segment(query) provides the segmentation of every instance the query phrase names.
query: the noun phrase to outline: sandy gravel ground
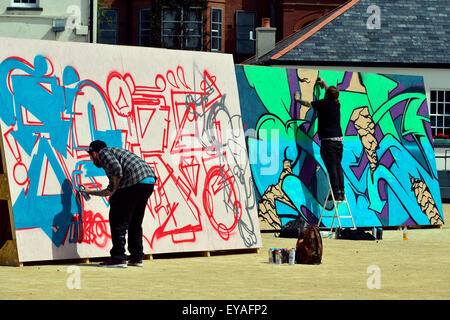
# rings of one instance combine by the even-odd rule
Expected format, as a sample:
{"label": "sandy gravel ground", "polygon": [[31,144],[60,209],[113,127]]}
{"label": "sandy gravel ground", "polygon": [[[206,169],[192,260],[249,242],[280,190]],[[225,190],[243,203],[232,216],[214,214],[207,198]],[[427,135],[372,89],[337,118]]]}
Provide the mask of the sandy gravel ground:
{"label": "sandy gravel ground", "polygon": [[[268,263],[268,249],[272,247],[295,247],[295,239],[281,239],[270,233],[262,233],[264,247],[257,253],[245,253],[214,255],[207,257],[195,255],[175,256],[157,256],[152,260],[145,260],[143,268],[112,269],[98,268],[96,261],[86,264],[66,263],[46,265],[30,265],[22,267],[12,267],[0,266],[0,299],[70,299],[150,299],[173,300],[184,299],[207,300],[214,299],[227,300],[254,299],[258,300],[285,299],[401,299],[450,299],[450,227],[446,225],[439,229],[410,229],[408,241],[403,240],[401,230],[384,231],[382,241],[360,241],[323,239],[324,249],[322,265],[276,265]],[[449,222],[450,205],[444,205],[445,221]]]}

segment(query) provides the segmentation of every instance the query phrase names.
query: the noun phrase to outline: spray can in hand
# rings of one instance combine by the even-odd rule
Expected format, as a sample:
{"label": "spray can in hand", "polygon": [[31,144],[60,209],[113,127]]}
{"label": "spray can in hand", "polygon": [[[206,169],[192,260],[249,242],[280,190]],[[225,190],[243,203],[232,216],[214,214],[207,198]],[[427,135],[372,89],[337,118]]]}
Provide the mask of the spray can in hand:
{"label": "spray can in hand", "polygon": [[90,200],[91,196],[90,198],[90,195],[83,192],[81,191],[85,190],[85,187],[82,185],[80,185],[79,190],[80,190],[80,194],[82,195],[85,200],[86,201]]}

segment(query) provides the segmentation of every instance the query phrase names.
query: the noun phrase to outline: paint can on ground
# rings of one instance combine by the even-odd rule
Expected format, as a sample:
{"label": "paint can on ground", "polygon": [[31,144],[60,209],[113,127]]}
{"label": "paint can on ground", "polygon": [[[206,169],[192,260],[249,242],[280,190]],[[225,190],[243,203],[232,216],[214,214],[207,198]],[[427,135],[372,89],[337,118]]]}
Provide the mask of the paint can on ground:
{"label": "paint can on ground", "polygon": [[273,248],[270,248],[268,251],[268,260],[269,264],[270,264],[274,263]]}
{"label": "paint can on ground", "polygon": [[377,228],[377,238],[375,239],[379,240],[382,240],[383,236],[383,228]]}
{"label": "paint can on ground", "polygon": [[283,248],[282,251],[282,263],[288,263],[289,261],[289,249],[287,248]]}
{"label": "paint can on ground", "polygon": [[289,250],[289,265],[294,265],[295,263],[295,256],[296,250],[292,248],[292,249]]}
{"label": "paint can on ground", "polygon": [[335,230],[335,239],[340,239],[340,235],[341,227],[337,227]]}
{"label": "paint can on ground", "polygon": [[281,249],[276,249],[275,252],[275,263],[278,264],[282,264],[282,254]]}
{"label": "paint can on ground", "polygon": [[376,240],[382,240],[383,229],[378,227],[373,227],[372,230],[372,234]]}

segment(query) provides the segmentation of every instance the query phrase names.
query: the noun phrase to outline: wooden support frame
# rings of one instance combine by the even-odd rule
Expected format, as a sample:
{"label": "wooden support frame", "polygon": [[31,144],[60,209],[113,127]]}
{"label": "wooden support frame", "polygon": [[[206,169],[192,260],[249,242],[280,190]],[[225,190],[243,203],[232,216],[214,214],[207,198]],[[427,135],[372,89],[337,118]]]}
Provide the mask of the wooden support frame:
{"label": "wooden support frame", "polygon": [[[0,221],[7,221],[8,225],[0,228],[0,232],[5,232],[8,234],[0,234],[0,239],[6,239],[5,243],[0,243],[0,265],[15,266],[23,266],[19,259],[16,236],[12,206],[7,171],[3,139],[0,138],[0,151],[1,155],[0,159],[1,163],[0,170],[2,170],[0,174],[0,201],[4,203],[0,207],[0,214],[4,217],[8,217],[8,219],[0,219]],[[0,137],[2,134],[1,127],[0,129]]]}
{"label": "wooden support frame", "polygon": [[[153,58],[160,55],[161,63],[144,66],[129,55],[133,53],[142,54],[137,48],[108,47],[108,56],[115,57],[107,60],[98,58],[98,52],[105,49],[95,45],[83,46],[83,54],[75,59],[66,53],[76,51],[80,44],[33,40],[22,41],[5,38],[2,54],[5,94],[1,99],[6,108],[1,118],[0,176],[1,222],[0,233],[8,236],[0,238],[1,265],[23,265],[103,258],[108,256],[112,241],[108,212],[110,208],[107,198],[95,197],[88,202],[78,195],[78,187],[83,184],[96,188],[108,183],[106,172],[96,170],[85,151],[92,139],[104,139],[106,143],[133,151],[158,172],[157,192],[149,199],[143,223],[144,253],[151,257],[158,253],[204,252],[205,257],[213,253],[208,250],[232,250],[263,245],[259,230],[257,208],[246,199],[253,193],[244,134],[238,134],[228,137],[229,132],[242,129],[238,87],[234,77],[235,67],[230,57],[196,53],[186,55],[182,52],[153,49],[143,55]],[[205,102],[205,117],[219,139],[230,138],[240,154],[239,159],[210,157],[209,146],[214,146],[214,141],[208,138],[206,133],[192,141],[192,148],[183,148],[178,145],[184,135],[196,132],[195,123],[179,123],[186,131],[173,142],[166,139],[178,129],[167,121],[175,106],[175,121],[180,120],[186,112],[182,106],[187,98],[207,89],[201,84],[200,77],[208,84],[208,98]],[[244,213],[239,218],[249,227],[244,233],[233,231],[239,226],[231,213],[233,207],[221,200],[226,196]],[[133,94],[133,90],[120,91],[136,80],[135,88],[145,84],[146,95]],[[122,97],[129,103],[138,103],[142,108],[121,109]],[[173,99],[172,87],[184,86],[181,96]],[[117,69],[117,59],[126,59],[127,70]],[[220,113],[214,112],[215,101],[225,101],[225,92],[227,104],[220,105]],[[172,143],[181,157],[172,158],[170,148]],[[159,205],[168,215],[155,215],[155,207]],[[245,176],[245,182],[236,178],[237,174]],[[215,193],[205,201],[205,194],[211,194],[211,189]],[[64,92],[70,93],[70,99],[64,99]],[[172,60],[183,57],[175,66]],[[220,131],[214,121],[222,122]],[[160,86],[160,80],[170,85]],[[209,148],[197,148],[205,143]],[[146,87],[147,82],[157,85]],[[240,167],[239,172],[230,169]],[[211,220],[213,209],[216,213]]]}

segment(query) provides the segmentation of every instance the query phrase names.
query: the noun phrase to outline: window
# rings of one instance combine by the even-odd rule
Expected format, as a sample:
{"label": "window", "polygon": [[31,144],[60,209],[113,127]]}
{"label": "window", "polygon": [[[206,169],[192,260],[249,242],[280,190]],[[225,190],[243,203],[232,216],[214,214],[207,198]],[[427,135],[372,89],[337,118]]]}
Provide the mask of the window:
{"label": "window", "polygon": [[237,54],[243,54],[250,55],[255,54],[255,42],[250,36],[251,34],[255,35],[256,17],[256,13],[252,11],[236,11],[236,48],[235,50]]}
{"label": "window", "polygon": [[152,12],[150,8],[143,8],[139,9],[139,24],[138,31],[139,29],[138,38],[138,44],[141,46],[145,46],[149,47],[152,43],[151,26],[152,21],[151,16]]}
{"label": "window", "polygon": [[433,138],[450,138],[450,89],[431,89],[430,92],[430,119]]}
{"label": "window", "polygon": [[11,0],[11,5],[12,7],[31,8],[37,8],[39,4],[39,1],[37,0]]}
{"label": "window", "polygon": [[222,10],[217,8],[211,8],[211,51],[222,51]]}
{"label": "window", "polygon": [[203,21],[203,17],[201,8],[194,7],[188,8],[180,8],[175,8],[177,9],[167,8],[163,8],[162,19],[162,28],[161,32],[162,36],[162,46],[167,48],[176,49],[202,50]]}
{"label": "window", "polygon": [[118,44],[118,10],[116,9],[101,8],[101,12],[99,16],[98,23],[98,43],[109,44]]}

